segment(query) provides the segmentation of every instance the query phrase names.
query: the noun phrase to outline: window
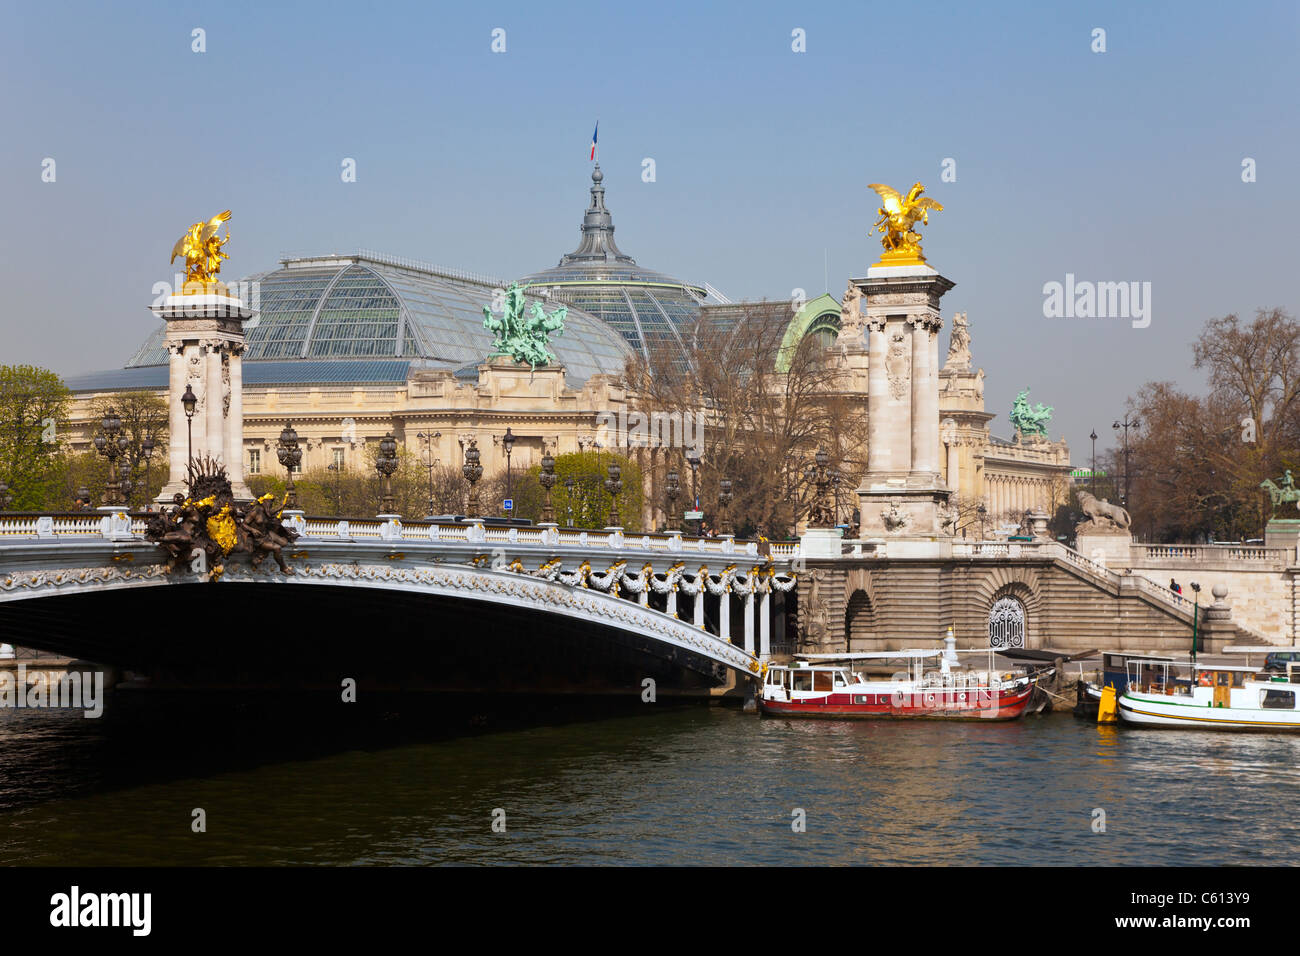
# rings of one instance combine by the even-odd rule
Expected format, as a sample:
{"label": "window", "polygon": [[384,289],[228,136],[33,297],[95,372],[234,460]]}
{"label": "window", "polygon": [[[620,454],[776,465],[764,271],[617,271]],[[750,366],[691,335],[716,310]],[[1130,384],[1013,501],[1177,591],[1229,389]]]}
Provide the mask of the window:
{"label": "window", "polygon": [[1293,710],[1295,706],[1295,691],[1266,690],[1261,692],[1261,708],[1266,709],[1278,709]]}
{"label": "window", "polygon": [[805,671],[791,672],[792,685],[792,689],[798,691],[810,691],[812,688],[812,673]]}
{"label": "window", "polygon": [[345,449],[341,448],[334,448],[332,451],[332,462],[335,467],[335,470],[340,472],[344,470],[345,458]]}
{"label": "window", "polygon": [[261,454],[260,450],[253,449],[249,451],[249,466],[248,471],[250,475],[255,475],[260,474],[260,468]]}
{"label": "window", "polygon": [[828,691],[832,690],[832,682],[830,672],[824,671],[814,671],[814,690],[819,691]]}

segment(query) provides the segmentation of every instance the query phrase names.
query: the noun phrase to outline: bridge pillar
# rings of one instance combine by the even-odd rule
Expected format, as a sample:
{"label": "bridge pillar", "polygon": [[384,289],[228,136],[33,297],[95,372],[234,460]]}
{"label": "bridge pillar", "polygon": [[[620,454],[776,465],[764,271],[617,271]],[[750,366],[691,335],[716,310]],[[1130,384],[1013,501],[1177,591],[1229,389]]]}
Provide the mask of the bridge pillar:
{"label": "bridge pillar", "polygon": [[731,594],[729,585],[724,588],[724,592],[719,598],[719,636],[730,643],[731,640],[730,608],[731,602]]}
{"label": "bridge pillar", "polygon": [[707,576],[702,574],[699,579],[699,590],[694,599],[693,616],[693,621],[694,625],[702,629],[704,628],[704,602],[708,585]]}
{"label": "bridge pillar", "polygon": [[[162,305],[150,308],[166,323],[165,343],[169,353],[169,477],[156,501],[168,504],[174,494],[188,491],[187,464],[208,455],[225,466],[236,500],[251,500],[252,496],[243,479],[242,356],[244,349],[243,323],[252,318],[255,312],[221,288],[216,293],[169,295]],[[180,401],[188,386],[199,402],[192,420],[186,416]]]}
{"label": "bridge pillar", "polygon": [[939,484],[939,420],[937,336],[942,327],[940,298],[955,285],[927,265],[873,266],[864,279],[851,280],[863,292],[870,347],[868,370],[868,468],[858,489],[862,537],[934,537],[945,533],[940,519],[949,497],[951,484]]}

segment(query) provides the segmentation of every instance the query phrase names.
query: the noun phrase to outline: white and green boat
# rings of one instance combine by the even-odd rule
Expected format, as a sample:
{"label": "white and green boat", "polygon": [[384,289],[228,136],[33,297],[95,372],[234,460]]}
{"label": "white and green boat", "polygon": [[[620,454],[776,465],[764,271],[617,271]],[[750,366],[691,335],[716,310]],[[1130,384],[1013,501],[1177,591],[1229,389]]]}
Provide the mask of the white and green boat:
{"label": "white and green boat", "polygon": [[1127,686],[1118,700],[1119,717],[1127,724],[1150,727],[1176,727],[1216,730],[1282,732],[1300,730],[1300,673],[1289,667],[1287,674],[1268,674],[1255,667],[1215,665],[1155,659],[1129,659]]}

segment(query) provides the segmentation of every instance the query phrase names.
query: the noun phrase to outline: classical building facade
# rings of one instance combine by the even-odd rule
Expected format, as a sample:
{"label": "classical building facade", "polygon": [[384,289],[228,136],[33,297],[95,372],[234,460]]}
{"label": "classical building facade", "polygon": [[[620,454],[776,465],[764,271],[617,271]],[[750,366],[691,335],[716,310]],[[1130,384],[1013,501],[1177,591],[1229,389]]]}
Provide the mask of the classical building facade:
{"label": "classical building facade", "polygon": [[[529,304],[568,308],[562,334],[550,340],[556,363],[534,369],[492,357],[492,336],[484,327],[484,306],[498,312],[503,280],[368,252],[284,259],[277,268],[252,275],[240,285],[251,292],[256,317],[246,323],[242,367],[242,471],[246,477],[284,473],[276,458],[277,437],[288,422],[294,426],[304,450],[301,470],[370,468],[365,449],[391,431],[408,452],[431,464],[459,468],[472,441],[478,447],[486,476],[503,471],[507,460],[500,440],[508,427],[516,438],[509,461],[516,470],[536,464],[546,449],[557,455],[595,445],[603,418],[630,408],[623,372],[629,359],[689,361],[702,316],[714,331],[725,331],[750,304],[732,303],[707,284],[687,282],[642,267],[616,247],[600,169],[595,167],[577,248],[552,268],[523,277]],[[945,365],[939,372],[939,475],[960,501],[985,503],[988,530],[1019,521],[1025,510],[1050,510],[1065,497],[1070,458],[1064,442],[993,437],[984,407],[982,370],[971,371],[969,333],[959,312]],[[822,343],[825,359],[840,369],[838,390],[860,399],[865,413],[870,372],[861,306],[852,289],[841,300],[824,294],[783,313],[784,339],[776,365],[807,335]],[[167,397],[170,361],[162,325],[121,369],[67,378],[74,395],[71,448],[91,448],[98,402],[121,391],[143,390]],[[641,449],[648,527],[662,522],[664,456],[656,449]],[[172,446],[186,438],[172,422]]]}

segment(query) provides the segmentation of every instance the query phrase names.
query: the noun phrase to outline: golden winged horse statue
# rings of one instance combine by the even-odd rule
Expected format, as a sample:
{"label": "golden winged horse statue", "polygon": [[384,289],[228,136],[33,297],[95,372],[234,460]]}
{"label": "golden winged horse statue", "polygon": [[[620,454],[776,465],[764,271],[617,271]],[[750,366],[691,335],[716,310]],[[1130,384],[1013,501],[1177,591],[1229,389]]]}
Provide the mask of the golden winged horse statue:
{"label": "golden winged horse statue", "polygon": [[205,222],[201,221],[193,224],[174,246],[170,262],[174,262],[177,256],[184,256],[186,266],[185,293],[204,293],[211,286],[221,286],[217,278],[222,260],[229,257],[220,249],[229,239],[229,231],[224,239],[218,236],[219,228],[232,217],[229,209]]}
{"label": "golden winged horse statue", "polygon": [[875,224],[872,231],[879,231],[882,235],[881,241],[885,252],[882,256],[881,263],[925,263],[920,242],[921,236],[915,229],[917,222],[927,225],[929,211],[943,211],[943,205],[931,198],[922,196],[925,187],[918,181],[911,188],[905,197],[889,186],[877,183],[868,186],[881,197],[882,205],[878,211],[880,218]]}

